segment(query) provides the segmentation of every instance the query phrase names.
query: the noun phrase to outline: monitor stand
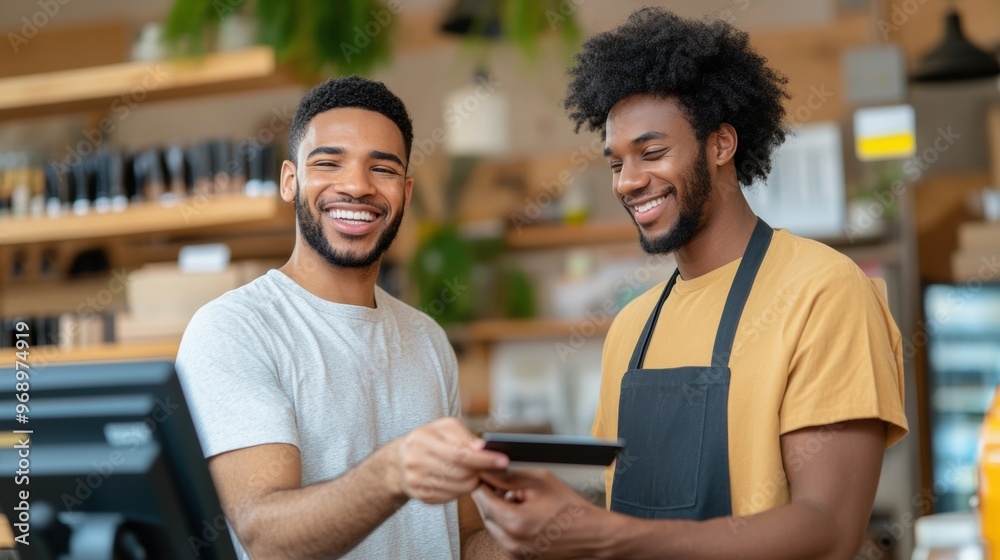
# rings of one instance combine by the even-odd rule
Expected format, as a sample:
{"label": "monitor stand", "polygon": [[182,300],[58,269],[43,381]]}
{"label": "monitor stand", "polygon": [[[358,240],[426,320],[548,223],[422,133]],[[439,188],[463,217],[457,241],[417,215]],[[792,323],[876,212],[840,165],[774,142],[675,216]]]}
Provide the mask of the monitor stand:
{"label": "monitor stand", "polygon": [[145,560],[152,556],[139,539],[126,525],[126,519],[121,514],[107,513],[61,512],[58,516],[58,523],[68,529],[68,552],[60,556],[59,560]]}

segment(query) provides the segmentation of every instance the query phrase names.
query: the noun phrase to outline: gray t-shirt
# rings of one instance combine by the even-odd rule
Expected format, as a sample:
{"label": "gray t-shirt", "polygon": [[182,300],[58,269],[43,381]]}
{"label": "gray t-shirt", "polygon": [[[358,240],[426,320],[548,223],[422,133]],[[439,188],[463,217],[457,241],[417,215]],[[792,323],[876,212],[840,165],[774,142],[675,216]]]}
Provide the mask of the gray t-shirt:
{"label": "gray t-shirt", "polygon": [[[246,285],[227,293],[200,309],[186,328],[176,365],[205,456],[268,443],[285,443],[297,446],[301,454],[303,486],[336,478],[367,458],[376,448],[436,418],[459,415],[456,357],[443,331],[432,319],[375,287],[376,308],[332,303],[313,295],[276,269]],[[460,558],[456,502],[433,506],[411,500],[348,554],[346,558],[392,558],[397,559]],[[250,558],[232,534],[240,558]]]}

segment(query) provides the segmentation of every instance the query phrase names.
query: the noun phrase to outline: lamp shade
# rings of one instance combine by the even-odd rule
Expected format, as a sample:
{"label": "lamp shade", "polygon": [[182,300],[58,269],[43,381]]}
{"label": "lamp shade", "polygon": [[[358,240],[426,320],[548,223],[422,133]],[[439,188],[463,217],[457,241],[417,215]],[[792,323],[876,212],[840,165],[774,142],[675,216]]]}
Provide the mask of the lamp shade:
{"label": "lamp shade", "polygon": [[508,101],[503,91],[489,79],[485,72],[478,72],[474,80],[446,94],[444,101],[444,119],[446,126],[446,149],[451,156],[502,156],[509,151],[509,134],[510,110]]}
{"label": "lamp shade", "polygon": [[1000,64],[995,56],[982,50],[968,40],[962,32],[960,16],[952,9],[945,17],[945,37],[941,44],[928,53],[921,59],[913,76],[913,81],[924,82],[933,82],[954,81],[990,77],[1000,74]]}
{"label": "lamp shade", "polygon": [[475,35],[490,38],[497,38],[501,36],[500,11],[501,7],[500,0],[456,0],[453,7],[441,25],[441,30],[446,33],[461,35]]}

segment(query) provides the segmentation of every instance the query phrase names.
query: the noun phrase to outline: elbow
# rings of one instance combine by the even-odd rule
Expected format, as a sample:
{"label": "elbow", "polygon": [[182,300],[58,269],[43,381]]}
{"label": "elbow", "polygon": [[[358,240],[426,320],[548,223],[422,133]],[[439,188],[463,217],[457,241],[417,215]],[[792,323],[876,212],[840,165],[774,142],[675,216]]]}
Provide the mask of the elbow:
{"label": "elbow", "polygon": [[260,504],[245,506],[238,515],[231,516],[230,520],[233,530],[241,545],[251,558],[281,559],[292,558],[288,555],[289,551],[282,541],[280,533],[274,530],[274,526],[267,520],[267,513]]}
{"label": "elbow", "polygon": [[825,540],[824,550],[821,557],[825,560],[839,560],[855,558],[862,549],[867,533],[867,519],[863,522],[853,521],[849,523],[834,524],[836,530],[829,532],[829,538]]}

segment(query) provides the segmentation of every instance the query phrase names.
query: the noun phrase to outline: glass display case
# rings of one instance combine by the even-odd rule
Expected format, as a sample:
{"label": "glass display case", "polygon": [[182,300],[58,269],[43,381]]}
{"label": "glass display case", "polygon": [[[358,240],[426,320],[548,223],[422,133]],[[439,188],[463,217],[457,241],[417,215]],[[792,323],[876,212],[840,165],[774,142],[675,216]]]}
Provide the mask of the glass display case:
{"label": "glass display case", "polygon": [[925,321],[912,341],[914,345],[927,343],[928,371],[928,409],[933,475],[934,507],[936,512],[970,511],[970,499],[975,492],[975,472],[979,431],[1000,379],[1000,284],[970,282],[962,284],[936,284],[928,286],[924,291]]}

